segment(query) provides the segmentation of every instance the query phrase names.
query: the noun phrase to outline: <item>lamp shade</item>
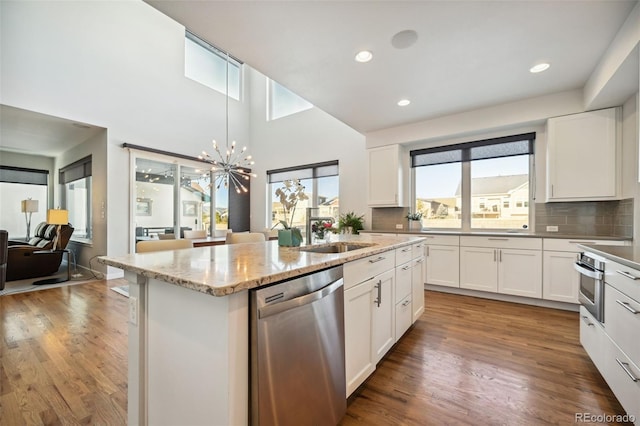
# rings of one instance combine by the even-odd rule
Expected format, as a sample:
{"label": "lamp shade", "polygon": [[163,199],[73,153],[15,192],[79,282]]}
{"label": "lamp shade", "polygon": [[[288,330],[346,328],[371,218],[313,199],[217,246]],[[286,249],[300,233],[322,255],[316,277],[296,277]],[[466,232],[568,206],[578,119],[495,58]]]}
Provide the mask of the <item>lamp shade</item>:
{"label": "lamp shade", "polygon": [[21,203],[21,212],[25,213],[29,213],[38,212],[38,200],[26,199],[28,200],[22,200]]}
{"label": "lamp shade", "polygon": [[68,222],[68,211],[61,209],[49,209],[47,212],[47,216],[46,220],[47,224],[60,225],[66,225]]}

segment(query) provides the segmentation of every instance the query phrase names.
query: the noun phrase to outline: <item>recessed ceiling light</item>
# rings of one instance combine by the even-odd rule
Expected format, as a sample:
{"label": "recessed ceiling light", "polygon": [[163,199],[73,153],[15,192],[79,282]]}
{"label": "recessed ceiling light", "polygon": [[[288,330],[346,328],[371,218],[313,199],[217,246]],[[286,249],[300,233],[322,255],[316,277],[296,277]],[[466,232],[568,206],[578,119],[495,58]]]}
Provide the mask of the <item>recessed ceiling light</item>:
{"label": "recessed ceiling light", "polygon": [[411,101],[407,99],[403,99],[397,102],[398,107],[399,106],[406,106],[410,104],[411,102]]}
{"label": "recessed ceiling light", "polygon": [[368,62],[372,59],[373,55],[370,51],[363,50],[363,51],[358,52],[355,57],[355,61],[363,63]]}
{"label": "recessed ceiling light", "polygon": [[540,63],[530,68],[530,72],[533,73],[538,73],[547,70],[550,66],[550,64],[546,63]]}

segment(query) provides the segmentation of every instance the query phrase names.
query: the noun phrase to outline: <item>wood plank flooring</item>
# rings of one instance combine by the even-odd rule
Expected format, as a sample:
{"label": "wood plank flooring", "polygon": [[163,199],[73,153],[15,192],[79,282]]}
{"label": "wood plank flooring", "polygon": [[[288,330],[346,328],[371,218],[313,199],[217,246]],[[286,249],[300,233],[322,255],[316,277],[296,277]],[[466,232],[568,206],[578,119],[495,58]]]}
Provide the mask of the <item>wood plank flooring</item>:
{"label": "wood plank flooring", "polygon": [[[574,313],[427,291],[425,298],[427,307],[423,316],[380,363],[376,371],[351,400],[342,425],[440,425],[444,424],[509,425],[573,424],[575,412],[622,414],[623,410],[579,344],[578,315]],[[124,284],[120,279],[0,297],[0,425],[80,424],[126,425],[127,383],[127,299],[107,288]]]}

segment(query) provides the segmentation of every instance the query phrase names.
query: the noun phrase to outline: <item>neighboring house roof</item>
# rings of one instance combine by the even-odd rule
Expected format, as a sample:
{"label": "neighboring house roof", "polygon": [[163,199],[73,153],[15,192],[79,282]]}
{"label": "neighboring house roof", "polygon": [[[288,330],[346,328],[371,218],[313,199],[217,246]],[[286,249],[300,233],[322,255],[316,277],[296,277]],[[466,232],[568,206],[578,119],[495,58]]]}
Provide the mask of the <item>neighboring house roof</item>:
{"label": "neighboring house roof", "polygon": [[[499,176],[476,178],[472,178],[472,184],[473,192],[475,196],[487,194],[507,194],[527,184],[529,180],[529,176],[525,173],[520,175],[515,175]],[[456,190],[456,196],[460,196],[461,192],[461,184],[459,183]]]}

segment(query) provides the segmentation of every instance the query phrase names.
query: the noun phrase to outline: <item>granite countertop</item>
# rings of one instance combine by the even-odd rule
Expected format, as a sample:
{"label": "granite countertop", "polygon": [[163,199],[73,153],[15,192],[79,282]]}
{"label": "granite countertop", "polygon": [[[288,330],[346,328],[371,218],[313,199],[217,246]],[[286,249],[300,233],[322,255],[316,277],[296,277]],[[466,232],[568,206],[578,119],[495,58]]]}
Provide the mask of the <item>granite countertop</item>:
{"label": "granite countertop", "polygon": [[400,230],[364,230],[360,233],[386,233],[414,235],[441,235],[464,236],[487,236],[510,237],[537,238],[571,239],[576,240],[593,240],[629,241],[633,239],[629,237],[611,236],[578,235],[568,234],[546,233],[524,232],[489,232],[475,231],[471,232],[453,231],[446,231],[426,230],[422,231]]}
{"label": "granite countertop", "polygon": [[383,252],[412,244],[423,240],[418,236],[392,236],[374,237],[366,235],[335,235],[330,242],[350,242],[375,244],[368,247],[343,253],[317,253],[302,251],[298,248],[279,247],[277,241],[229,245],[223,245],[177,250],[132,254],[116,257],[102,256],[97,259],[100,263],[160,280],[214,296],[223,296],[273,283]]}
{"label": "granite countertop", "polygon": [[632,268],[640,270],[640,245],[626,246],[617,246],[597,245],[597,246],[585,244],[580,244],[577,246],[589,252],[593,253],[605,258],[619,263]]}

